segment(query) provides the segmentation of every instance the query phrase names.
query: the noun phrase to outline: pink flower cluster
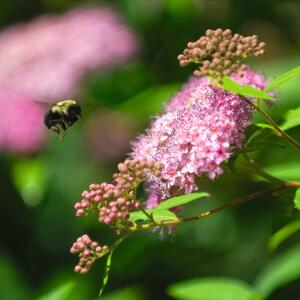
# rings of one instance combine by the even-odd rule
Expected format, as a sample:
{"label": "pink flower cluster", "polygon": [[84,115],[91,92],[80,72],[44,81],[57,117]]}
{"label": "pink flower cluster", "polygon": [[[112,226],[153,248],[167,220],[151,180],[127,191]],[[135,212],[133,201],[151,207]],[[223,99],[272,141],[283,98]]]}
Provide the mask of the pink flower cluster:
{"label": "pink flower cluster", "polygon": [[195,63],[199,65],[198,69],[194,71],[194,75],[198,77],[207,76],[213,76],[218,81],[222,81],[222,77],[225,75],[229,75],[239,70],[243,70],[247,69],[247,65],[240,63],[246,58],[250,56],[259,56],[264,54],[266,43],[258,41],[258,37],[255,35],[249,36],[245,36],[235,33],[235,34],[229,29],[224,29],[219,28],[215,30],[208,29],[203,37],[202,35],[197,41],[188,43],[182,54],[177,57],[181,66],[185,66],[191,63]]}
{"label": "pink flower cluster", "polygon": [[107,245],[101,247],[97,242],[91,240],[89,236],[86,234],[77,239],[73,244],[70,250],[71,254],[78,254],[79,252],[79,261],[77,265],[75,266],[74,271],[78,273],[84,274],[88,272],[91,267],[96,260],[104,255],[108,252],[108,246],[105,246]]}
{"label": "pink flower cluster", "polygon": [[93,210],[98,212],[99,216],[98,221],[104,223],[109,224],[118,220],[119,219],[128,219],[130,211],[136,210],[139,206],[139,202],[135,200],[127,200],[123,197],[115,197],[115,185],[106,183],[102,183],[100,184],[92,184],[89,186],[89,190],[82,193],[83,199],[75,204],[76,216],[81,216],[86,215]]}
{"label": "pink flower cluster", "polygon": [[114,184],[106,183],[106,182],[99,184],[91,184],[88,191],[83,191],[82,196],[83,198],[74,205],[76,212],[76,216],[82,216],[92,212],[98,213],[98,221],[107,224],[115,224],[119,221],[126,221],[129,217],[130,212],[136,210],[140,207],[140,203],[136,198],[136,188],[147,178],[156,176],[160,176],[161,168],[160,164],[156,163],[152,160],[131,160],[127,159],[124,163],[120,163],[118,166],[119,173],[113,174]]}
{"label": "pink flower cluster", "polygon": [[[41,16],[32,22],[11,26],[0,33],[0,101],[1,107],[0,120],[0,143],[2,148],[20,152],[29,152],[38,149],[41,145],[46,131],[42,132],[43,122],[42,114],[32,101],[52,103],[62,99],[73,97],[78,89],[83,76],[89,71],[98,68],[105,68],[124,63],[136,55],[138,47],[137,37],[123,22],[118,14],[111,9],[91,7],[89,8],[76,8],[60,16],[50,15]],[[13,116],[13,111],[19,112]],[[27,108],[21,111],[22,106]],[[7,102],[11,103],[9,108]]]}
{"label": "pink flower cluster", "polygon": [[10,151],[27,154],[28,153],[32,153],[38,151],[42,145],[45,137],[44,132],[43,123],[42,123],[44,112],[41,106],[34,102],[33,102],[31,97],[25,94],[21,94],[12,90],[0,89],[0,102],[1,106],[0,115],[0,151],[6,149]]}
{"label": "pink flower cluster", "polygon": [[72,97],[78,88],[82,76],[89,70],[107,67],[125,62],[137,53],[137,39],[134,33],[123,23],[118,14],[108,8],[95,8],[76,8],[61,16],[45,15],[29,23],[16,25],[4,30],[0,35],[0,81],[7,86],[20,89],[34,95],[37,100],[48,102],[55,101],[67,97]]}
{"label": "pink flower cluster", "polygon": [[[160,201],[179,193],[190,193],[197,189],[195,181],[197,177],[207,175],[212,179],[222,173],[221,164],[230,158],[234,147],[240,147],[245,135],[245,129],[250,124],[252,113],[250,106],[240,96],[221,89],[214,85],[205,77],[198,78],[192,77],[184,87],[171,100],[166,107],[166,113],[156,118],[144,135],[140,136],[134,144],[132,157],[138,159],[152,159],[164,165],[160,177],[148,180],[148,188],[149,196],[147,204],[149,208],[155,207]],[[266,84],[264,77],[250,70],[246,70],[241,73],[232,75],[234,79],[242,84],[248,84],[262,89]]]}
{"label": "pink flower cluster", "polygon": [[[89,185],[89,190],[82,193],[83,198],[74,205],[76,212],[76,216],[81,216],[86,215],[91,212],[97,212],[99,222],[105,223],[113,226],[118,234],[122,230],[119,225],[128,225],[129,213],[140,208],[140,203],[136,195],[138,186],[148,178],[160,176],[162,166],[153,160],[141,160],[135,159],[133,160],[127,159],[122,163],[118,163],[118,173],[113,174],[114,182],[113,184],[108,183],[94,184]],[[76,240],[70,250],[72,254],[79,253],[79,262],[75,268],[75,272],[86,273],[97,259],[106,254],[109,250],[107,246],[100,247],[98,243],[93,241],[86,234]]]}

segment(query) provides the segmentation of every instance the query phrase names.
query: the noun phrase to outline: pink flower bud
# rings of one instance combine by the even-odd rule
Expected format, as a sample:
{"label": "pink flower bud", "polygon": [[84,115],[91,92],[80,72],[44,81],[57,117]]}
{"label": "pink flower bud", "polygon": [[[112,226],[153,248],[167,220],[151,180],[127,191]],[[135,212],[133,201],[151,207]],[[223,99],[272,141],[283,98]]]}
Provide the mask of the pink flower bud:
{"label": "pink flower bud", "polygon": [[124,204],[126,200],[123,198],[118,198],[117,201],[118,204],[120,205]]}
{"label": "pink flower bud", "polygon": [[105,217],[103,221],[105,224],[109,224],[111,222],[111,218],[107,217],[106,218]]}
{"label": "pink flower bud", "polygon": [[83,209],[78,209],[76,212],[76,216],[79,216],[77,217],[82,216],[85,214],[85,213]]}
{"label": "pink flower bud", "polygon": [[76,265],[74,269],[75,272],[80,273],[81,273],[82,268],[78,265]]}

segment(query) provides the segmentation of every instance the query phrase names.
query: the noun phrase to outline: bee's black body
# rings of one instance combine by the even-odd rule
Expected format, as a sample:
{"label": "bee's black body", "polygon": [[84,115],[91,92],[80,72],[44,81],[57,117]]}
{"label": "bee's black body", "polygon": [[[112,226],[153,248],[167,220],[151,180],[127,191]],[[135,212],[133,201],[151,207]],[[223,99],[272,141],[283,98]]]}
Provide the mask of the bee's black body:
{"label": "bee's black body", "polygon": [[59,102],[52,106],[52,108],[45,114],[44,118],[44,122],[47,128],[61,135],[61,130],[63,130],[63,133],[78,120],[81,116],[81,107],[76,101],[72,100],[65,100]]}

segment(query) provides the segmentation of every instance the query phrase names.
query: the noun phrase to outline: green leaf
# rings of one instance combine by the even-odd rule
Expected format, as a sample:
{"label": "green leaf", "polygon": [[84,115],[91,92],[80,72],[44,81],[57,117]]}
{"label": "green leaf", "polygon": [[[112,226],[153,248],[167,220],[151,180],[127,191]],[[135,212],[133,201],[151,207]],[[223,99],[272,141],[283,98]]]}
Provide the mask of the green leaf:
{"label": "green leaf", "polygon": [[199,278],[197,279],[193,279],[186,281],[177,283],[170,286],[167,291],[169,295],[179,300],[251,300],[257,300],[261,299],[247,284],[241,281],[233,279],[227,278]]}
{"label": "green leaf", "polygon": [[106,261],[105,268],[102,281],[102,284],[98,294],[98,296],[101,296],[103,293],[108,282],[110,270],[111,268],[111,263],[112,257],[114,250],[111,250],[108,255]]}
{"label": "green leaf", "polygon": [[279,76],[268,85],[264,90],[266,92],[271,90],[272,89],[277,88],[288,81],[300,76],[300,66],[297,67],[292,69],[286,72]]}
{"label": "green leaf", "polygon": [[261,99],[273,100],[273,97],[261,90],[255,88],[249,85],[240,85],[229,77],[228,76],[224,76],[223,78],[223,82],[222,83],[218,83],[221,88],[228,91],[235,93],[240,95],[249,96]]}
{"label": "green leaf", "polygon": [[[162,202],[156,207],[154,209],[146,210],[147,214],[152,214],[155,220],[157,221],[175,219],[177,218],[175,214],[169,211],[168,209],[182,205],[184,205],[196,200],[200,198],[207,197],[209,196],[209,194],[204,192],[200,192],[198,193],[194,193],[186,195],[183,195],[171,198]],[[135,211],[137,212],[132,212],[130,215],[130,219],[134,222],[139,220],[141,221],[145,221],[150,219],[141,211]],[[165,218],[162,217],[165,215]]]}
{"label": "green leaf", "polygon": [[294,200],[295,207],[299,210],[300,210],[300,189],[299,187],[296,191],[295,195]]}
{"label": "green leaf", "polygon": [[279,288],[284,286],[293,281],[300,278],[300,245],[299,245],[289,250],[275,258],[263,271],[258,278],[255,284],[256,289],[260,292],[263,297],[266,298],[274,291]]}
{"label": "green leaf", "polygon": [[[177,216],[172,212],[168,210],[161,210],[163,209],[158,210],[154,209],[156,210],[146,210],[147,213],[152,215],[153,219],[158,222],[160,221],[167,220],[173,220],[177,219]],[[149,221],[149,218],[141,211],[135,211],[137,212],[133,212],[130,214],[130,218],[133,222],[140,221]]]}
{"label": "green leaf", "polygon": [[269,124],[263,123],[256,123],[255,125],[260,128],[267,128],[273,130],[275,129]]}
{"label": "green leaf", "polygon": [[295,161],[291,161],[289,162],[282,162],[277,164],[273,164],[264,168],[268,173],[283,180],[300,180],[300,163],[299,163]]}
{"label": "green leaf", "polygon": [[73,289],[75,285],[73,282],[68,282],[51,291],[46,295],[45,295],[38,299],[41,300],[66,300],[70,299],[70,296]]}
{"label": "green leaf", "polygon": [[184,195],[179,196],[171,198],[160,203],[153,211],[158,210],[164,209],[168,209],[179,206],[184,205],[201,198],[210,196],[209,195],[209,194],[205,192],[198,192],[200,193],[195,193]]}
{"label": "green leaf", "polygon": [[152,212],[153,219],[157,222],[158,222],[166,220],[176,220],[177,218],[176,214],[168,210],[156,210]]}
{"label": "green leaf", "polygon": [[292,235],[298,231],[300,230],[300,220],[296,220],[288,224],[283,227],[273,235],[270,239],[268,244],[268,248],[272,251],[273,251],[281,244],[286,240]]}
{"label": "green leaf", "polygon": [[[140,211],[135,211],[130,213],[130,219],[132,222],[141,221],[146,221],[150,219],[142,212]],[[147,210],[148,213],[151,213],[149,212],[151,211]]]}
{"label": "green leaf", "polygon": [[279,127],[284,130],[288,130],[292,128],[296,127],[300,125],[300,107],[298,107],[298,108],[287,111],[284,116],[284,123]]}
{"label": "green leaf", "polygon": [[269,124],[263,123],[256,123],[255,126],[256,126],[263,129],[269,129],[278,136],[281,136],[281,133],[275,128]]}

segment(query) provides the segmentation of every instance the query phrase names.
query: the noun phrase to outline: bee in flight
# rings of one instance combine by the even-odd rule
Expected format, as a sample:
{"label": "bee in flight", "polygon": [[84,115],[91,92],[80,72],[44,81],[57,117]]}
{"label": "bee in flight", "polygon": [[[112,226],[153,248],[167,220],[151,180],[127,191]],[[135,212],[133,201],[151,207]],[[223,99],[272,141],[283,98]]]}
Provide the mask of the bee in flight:
{"label": "bee in flight", "polygon": [[44,123],[46,127],[56,133],[61,137],[64,136],[68,128],[72,126],[81,116],[81,106],[74,100],[64,100],[54,104],[49,111],[47,111],[44,117]]}

